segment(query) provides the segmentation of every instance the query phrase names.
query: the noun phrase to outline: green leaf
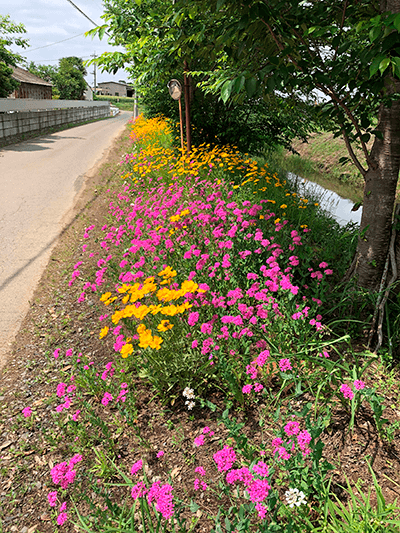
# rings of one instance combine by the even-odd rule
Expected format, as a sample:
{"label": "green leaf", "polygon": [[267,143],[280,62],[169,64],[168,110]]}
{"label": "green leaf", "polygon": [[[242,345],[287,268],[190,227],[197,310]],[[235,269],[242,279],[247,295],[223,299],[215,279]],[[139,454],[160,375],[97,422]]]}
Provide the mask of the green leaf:
{"label": "green leaf", "polygon": [[245,82],[245,76],[242,75],[234,80],[233,85],[233,89],[235,92],[236,93],[241,93],[239,92],[243,89]]}
{"label": "green leaf", "polygon": [[390,64],[390,58],[386,57],[387,58],[383,59],[379,65],[379,69],[382,75],[384,72]]}
{"label": "green leaf", "polygon": [[107,27],[108,26],[104,25],[100,27],[98,35],[100,40],[102,40],[107,28]]}
{"label": "green leaf", "polygon": [[195,502],[192,500],[191,500],[189,508],[192,513],[196,513],[199,508],[199,505]]}
{"label": "green leaf", "polygon": [[370,134],[368,133],[364,133],[366,134],[361,135],[361,140],[365,143],[367,143],[370,139]]}
{"label": "green leaf", "polygon": [[376,26],[370,30],[369,35],[371,42],[373,42],[376,40],[377,40],[381,33],[381,30],[380,26]]}
{"label": "green leaf", "polygon": [[232,81],[230,80],[226,80],[221,89],[221,98],[224,103],[229,99],[231,93],[232,87]]}
{"label": "green leaf", "polygon": [[380,54],[374,58],[370,66],[370,78],[376,74],[379,68],[381,62],[384,57],[382,54]]}
{"label": "green leaf", "polygon": [[257,87],[257,79],[254,77],[246,79],[245,86],[246,84],[246,91],[248,96],[251,97],[255,94]]}
{"label": "green leaf", "polygon": [[400,12],[395,18],[393,22],[394,27],[396,28],[399,33],[400,31]]}
{"label": "green leaf", "polygon": [[391,61],[392,62],[393,70],[393,74],[400,78],[400,57],[393,57]]}

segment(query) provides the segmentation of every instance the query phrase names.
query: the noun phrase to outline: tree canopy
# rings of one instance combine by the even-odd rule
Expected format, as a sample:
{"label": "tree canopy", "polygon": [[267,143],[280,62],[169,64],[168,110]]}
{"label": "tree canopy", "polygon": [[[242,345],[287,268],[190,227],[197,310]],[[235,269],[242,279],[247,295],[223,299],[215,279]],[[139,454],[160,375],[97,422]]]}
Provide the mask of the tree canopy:
{"label": "tree canopy", "polygon": [[87,85],[84,77],[87,73],[81,58],[72,56],[60,59],[59,64],[58,71],[55,77],[55,83],[61,99],[74,100],[78,100],[83,98],[83,95]]}
{"label": "tree canopy", "polygon": [[[375,289],[379,286],[388,254],[400,160],[400,0],[302,0],[178,0],[174,2],[159,0],[105,0],[105,24],[89,33],[108,34],[111,43],[124,45],[127,52],[106,54],[98,58],[98,63],[112,72],[128,63],[133,78],[147,84],[162,72],[182,70],[183,61],[187,61],[191,73],[203,93],[217,96],[221,103],[242,105],[249,99],[267,102],[270,94],[299,101],[307,98],[320,101],[317,107],[325,128],[344,138],[350,157],[365,178],[363,210],[358,247],[352,270],[361,286]],[[357,144],[361,147],[366,163],[360,161],[354,148]],[[391,270],[397,275],[396,264],[392,261]],[[371,149],[367,144],[371,138],[374,142]]]}
{"label": "tree canopy", "polygon": [[12,68],[25,61],[23,57],[18,53],[10,51],[10,46],[14,44],[15,45],[22,48],[28,48],[28,41],[17,34],[26,34],[26,30],[23,24],[18,24],[11,20],[9,15],[0,15],[0,97],[6,97],[19,86],[19,83],[15,80],[11,78],[13,72]]}

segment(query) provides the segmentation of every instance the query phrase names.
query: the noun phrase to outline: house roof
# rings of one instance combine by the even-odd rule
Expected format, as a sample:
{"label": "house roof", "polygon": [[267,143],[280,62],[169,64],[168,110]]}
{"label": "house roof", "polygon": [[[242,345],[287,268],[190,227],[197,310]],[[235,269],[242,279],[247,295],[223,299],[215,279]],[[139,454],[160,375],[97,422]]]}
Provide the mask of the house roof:
{"label": "house roof", "polygon": [[40,85],[48,86],[52,87],[52,83],[46,81],[33,74],[26,70],[19,67],[13,67],[13,71],[12,78],[20,82],[33,84]]}
{"label": "house roof", "polygon": [[100,82],[95,85],[100,86],[106,86],[110,84],[119,85],[123,87],[131,88],[130,87],[128,84],[124,83],[122,83],[114,81],[109,81],[111,82]]}

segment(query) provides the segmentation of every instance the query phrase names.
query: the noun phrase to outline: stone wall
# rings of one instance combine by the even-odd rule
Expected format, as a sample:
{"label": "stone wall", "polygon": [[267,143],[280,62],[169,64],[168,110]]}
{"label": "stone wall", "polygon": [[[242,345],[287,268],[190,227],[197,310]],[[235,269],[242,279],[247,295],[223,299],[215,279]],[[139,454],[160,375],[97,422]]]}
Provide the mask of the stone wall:
{"label": "stone wall", "polygon": [[58,109],[54,109],[34,111],[0,113],[0,143],[5,144],[21,138],[23,134],[39,133],[49,129],[71,124],[94,120],[110,116],[110,106],[108,102],[103,105],[89,106]]}

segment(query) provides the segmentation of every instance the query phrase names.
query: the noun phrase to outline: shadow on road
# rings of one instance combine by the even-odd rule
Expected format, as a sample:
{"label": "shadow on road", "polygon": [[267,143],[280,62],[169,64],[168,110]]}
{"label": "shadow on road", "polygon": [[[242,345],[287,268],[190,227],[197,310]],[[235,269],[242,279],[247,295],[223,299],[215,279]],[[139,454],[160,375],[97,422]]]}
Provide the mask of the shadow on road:
{"label": "shadow on road", "polygon": [[[63,138],[61,135],[50,134],[46,136],[36,137],[32,139],[20,142],[16,144],[8,145],[0,149],[0,151],[31,152],[35,151],[46,150],[52,146],[43,146],[44,143],[49,145]],[[68,137],[68,139],[82,139],[82,137]]]}

